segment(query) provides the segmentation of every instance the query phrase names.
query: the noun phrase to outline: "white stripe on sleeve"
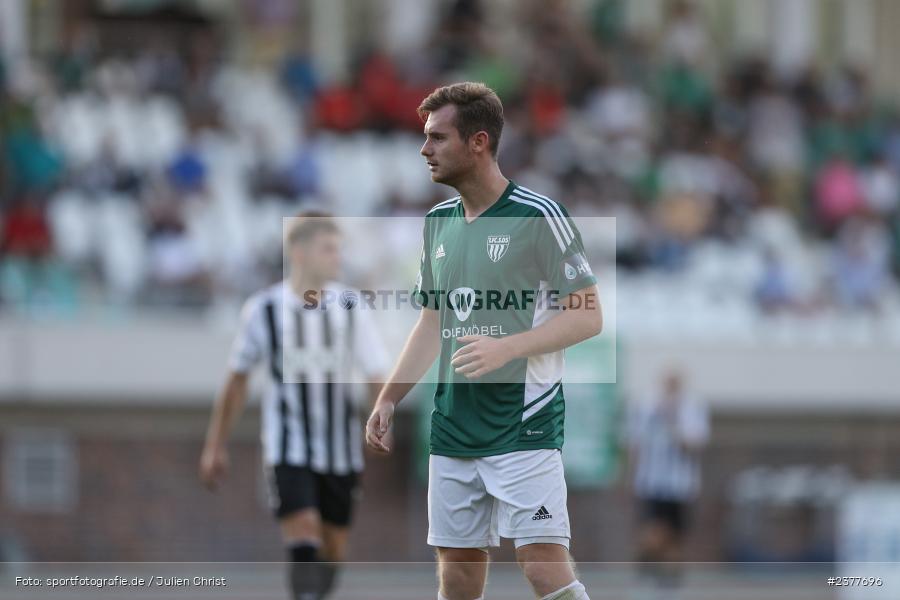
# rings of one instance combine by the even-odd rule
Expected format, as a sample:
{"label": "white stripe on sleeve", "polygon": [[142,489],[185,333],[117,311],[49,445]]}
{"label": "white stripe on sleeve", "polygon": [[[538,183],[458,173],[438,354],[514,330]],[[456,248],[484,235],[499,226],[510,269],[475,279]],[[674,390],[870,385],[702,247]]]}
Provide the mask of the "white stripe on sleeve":
{"label": "white stripe on sleeve", "polygon": [[[514,193],[510,195],[510,200],[522,204],[526,204],[538,209],[545,217],[559,245],[562,252],[564,253],[569,244],[569,240],[568,239],[564,242],[556,225],[549,214],[547,210],[544,206],[533,201],[519,196]],[[564,231],[562,236],[565,236]]]}

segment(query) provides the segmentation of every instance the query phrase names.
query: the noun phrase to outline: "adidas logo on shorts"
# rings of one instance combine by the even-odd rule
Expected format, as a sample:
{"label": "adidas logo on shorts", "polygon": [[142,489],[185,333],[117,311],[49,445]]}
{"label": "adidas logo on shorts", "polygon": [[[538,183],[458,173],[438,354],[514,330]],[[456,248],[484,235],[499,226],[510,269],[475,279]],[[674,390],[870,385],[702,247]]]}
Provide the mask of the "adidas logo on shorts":
{"label": "adidas logo on shorts", "polygon": [[532,518],[534,521],[547,519],[551,519],[553,517],[546,508],[542,505]]}

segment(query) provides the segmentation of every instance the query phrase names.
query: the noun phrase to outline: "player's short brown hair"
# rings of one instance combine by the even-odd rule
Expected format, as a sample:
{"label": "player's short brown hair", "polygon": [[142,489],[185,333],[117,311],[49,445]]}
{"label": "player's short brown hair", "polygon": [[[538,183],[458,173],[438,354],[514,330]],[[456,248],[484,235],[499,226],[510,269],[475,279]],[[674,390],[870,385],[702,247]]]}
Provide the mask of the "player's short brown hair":
{"label": "player's short brown hair", "polygon": [[472,82],[463,82],[437,88],[423,100],[416,111],[424,122],[429,114],[449,104],[457,106],[455,125],[462,138],[466,140],[472,135],[482,130],[488,134],[491,153],[496,157],[504,121],[502,104],[496,93],[489,87],[482,83]]}
{"label": "player's short brown hair", "polygon": [[310,241],[317,234],[322,232],[327,233],[339,233],[339,229],[333,216],[328,212],[316,210],[305,210],[292,217],[287,227],[286,236],[286,241],[288,245]]}

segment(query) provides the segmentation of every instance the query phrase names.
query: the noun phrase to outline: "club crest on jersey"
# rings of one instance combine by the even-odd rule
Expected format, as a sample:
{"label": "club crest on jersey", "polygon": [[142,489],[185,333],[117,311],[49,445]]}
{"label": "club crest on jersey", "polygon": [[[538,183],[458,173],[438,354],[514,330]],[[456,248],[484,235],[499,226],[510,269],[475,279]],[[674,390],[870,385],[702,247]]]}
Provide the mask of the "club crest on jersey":
{"label": "club crest on jersey", "polygon": [[490,235],[487,239],[487,253],[492,262],[499,262],[505,254],[509,246],[510,240],[510,235]]}
{"label": "club crest on jersey", "polygon": [[469,287],[461,287],[453,290],[448,294],[448,303],[453,310],[457,318],[461,322],[466,321],[471,314],[475,301],[475,290]]}

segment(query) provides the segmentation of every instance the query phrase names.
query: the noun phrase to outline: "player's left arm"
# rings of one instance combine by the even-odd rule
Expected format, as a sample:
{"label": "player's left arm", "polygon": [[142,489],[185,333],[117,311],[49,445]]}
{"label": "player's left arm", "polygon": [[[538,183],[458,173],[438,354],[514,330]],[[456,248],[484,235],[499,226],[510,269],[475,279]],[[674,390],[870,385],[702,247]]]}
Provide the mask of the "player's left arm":
{"label": "player's left arm", "polygon": [[695,455],[699,454],[707,443],[709,438],[709,420],[707,408],[704,404],[696,400],[689,400],[686,405],[680,407],[678,417],[678,429],[676,438],[684,451]]}
{"label": "player's left arm", "polygon": [[562,313],[539,326],[524,332],[500,338],[481,336],[464,336],[457,339],[465,345],[456,352],[451,360],[456,372],[470,379],[480,377],[502,367],[512,360],[553,352],[564,349],[599,334],[602,330],[603,320],[597,285],[593,284],[564,296],[559,303]]}

